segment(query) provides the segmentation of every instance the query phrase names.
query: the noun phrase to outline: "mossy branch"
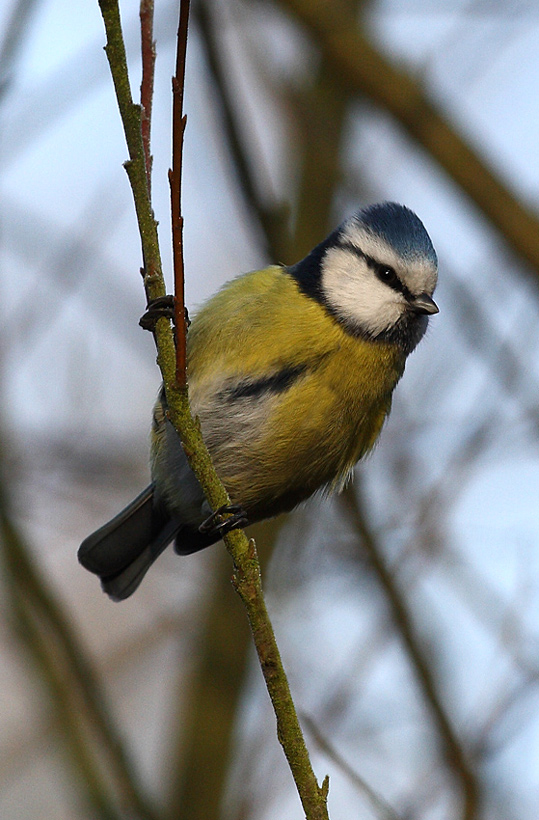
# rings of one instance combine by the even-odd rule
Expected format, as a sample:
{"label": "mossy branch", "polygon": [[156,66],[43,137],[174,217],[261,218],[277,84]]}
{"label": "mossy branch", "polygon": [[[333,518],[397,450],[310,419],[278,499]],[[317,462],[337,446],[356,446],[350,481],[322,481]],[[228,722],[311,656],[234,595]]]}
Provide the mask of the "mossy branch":
{"label": "mossy branch", "polygon": [[[260,568],[253,540],[249,541],[242,531],[234,531],[225,536],[225,543],[234,563],[234,585],[246,608],[262,670],[277,719],[278,736],[290,766],[305,813],[308,820],[327,820],[328,778],[319,786],[313,771],[264,599],[261,582]],[[148,300],[164,295],[165,289],[155,221],[148,192],[141,124],[141,108],[132,101],[118,0],[99,0],[107,37],[106,52],[113,80],[129,153],[129,161],[125,164],[134,198],[144,261],[144,281]],[[197,478],[212,509],[231,503],[227,493],[218,477],[202,437],[199,423],[190,414],[187,385],[177,384],[175,349],[172,331],[167,319],[158,319],[155,336],[158,355],[157,360],[162,374],[168,406],[168,416],[179,435],[190,466]]]}

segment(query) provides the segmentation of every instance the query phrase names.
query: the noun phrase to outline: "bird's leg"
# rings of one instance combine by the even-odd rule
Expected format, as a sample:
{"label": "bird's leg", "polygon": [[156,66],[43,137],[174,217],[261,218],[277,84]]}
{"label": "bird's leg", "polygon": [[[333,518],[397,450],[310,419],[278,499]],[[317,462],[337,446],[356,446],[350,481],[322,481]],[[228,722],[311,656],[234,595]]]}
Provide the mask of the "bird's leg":
{"label": "bird's leg", "polygon": [[[249,524],[245,510],[239,505],[223,505],[213,512],[198,528],[200,533],[213,535],[221,537],[232,530],[244,527]],[[230,516],[225,518],[222,516]]]}
{"label": "bird's leg", "polygon": [[[154,332],[157,320],[161,318],[165,318],[174,321],[175,317],[175,297],[172,295],[165,295],[148,301],[147,309],[139,321],[139,325],[144,329]],[[188,329],[190,323],[187,308],[185,308],[185,321]]]}

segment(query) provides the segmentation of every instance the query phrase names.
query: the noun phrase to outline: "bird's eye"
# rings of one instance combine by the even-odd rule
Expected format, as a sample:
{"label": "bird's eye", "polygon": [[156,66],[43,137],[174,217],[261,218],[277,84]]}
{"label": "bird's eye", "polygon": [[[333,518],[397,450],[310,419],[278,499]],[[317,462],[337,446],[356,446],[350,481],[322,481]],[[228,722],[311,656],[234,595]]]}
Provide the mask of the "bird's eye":
{"label": "bird's eye", "polygon": [[399,279],[396,273],[391,267],[387,266],[380,265],[377,269],[376,273],[380,281],[395,289],[401,290],[401,284]]}

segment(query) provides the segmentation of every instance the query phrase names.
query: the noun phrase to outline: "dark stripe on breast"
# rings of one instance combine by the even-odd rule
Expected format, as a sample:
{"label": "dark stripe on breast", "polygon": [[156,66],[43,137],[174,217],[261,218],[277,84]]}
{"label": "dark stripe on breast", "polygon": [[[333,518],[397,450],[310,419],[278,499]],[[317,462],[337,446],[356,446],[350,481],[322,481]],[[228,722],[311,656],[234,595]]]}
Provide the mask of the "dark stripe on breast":
{"label": "dark stripe on breast", "polygon": [[225,400],[231,402],[245,398],[255,398],[265,393],[271,393],[278,394],[284,392],[307,371],[307,364],[301,364],[294,366],[286,367],[270,375],[254,380],[243,380],[222,392]]}

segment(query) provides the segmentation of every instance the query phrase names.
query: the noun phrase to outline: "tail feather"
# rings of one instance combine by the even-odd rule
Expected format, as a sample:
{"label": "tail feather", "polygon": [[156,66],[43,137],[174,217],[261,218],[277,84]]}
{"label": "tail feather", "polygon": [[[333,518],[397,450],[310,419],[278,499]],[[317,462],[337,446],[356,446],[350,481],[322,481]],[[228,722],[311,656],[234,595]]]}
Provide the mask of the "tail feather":
{"label": "tail feather", "polygon": [[171,542],[175,540],[175,552],[186,556],[220,540],[216,533],[202,533],[195,527],[187,525],[177,518],[172,518],[155,498],[154,485],[150,485],[122,511],[110,521],[85,539],[78,550],[78,560],[86,569],[99,576],[103,590],[115,601],[124,600],[136,590],[150,566]]}
{"label": "tail feather", "polygon": [[150,567],[173,539],[180,526],[178,522],[170,521],[167,525],[149,545],[121,571],[111,576],[101,576],[101,587],[113,601],[118,602],[127,598],[136,590]]}
{"label": "tail feather", "polygon": [[84,567],[100,577],[103,589],[114,601],[124,600],[135,591],[149,567],[173,539],[182,526],[180,522],[171,518],[154,503],[154,488],[151,484],[130,504],[109,522],[85,539],[79,548],[78,559]]}
{"label": "tail feather", "polygon": [[172,540],[176,539],[174,549],[177,554],[188,555],[200,550],[216,542],[216,538],[184,526],[176,520],[172,519],[162,528],[152,542],[144,548],[142,552],[120,572],[114,575],[101,577],[102,588],[113,601],[119,601],[128,597],[136,590],[150,566]]}

